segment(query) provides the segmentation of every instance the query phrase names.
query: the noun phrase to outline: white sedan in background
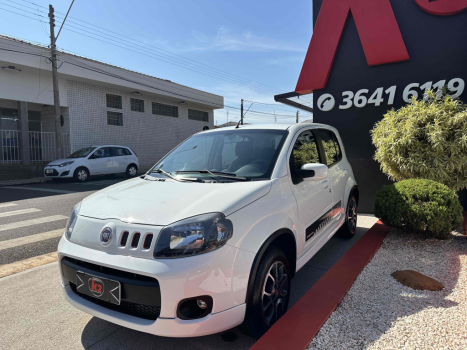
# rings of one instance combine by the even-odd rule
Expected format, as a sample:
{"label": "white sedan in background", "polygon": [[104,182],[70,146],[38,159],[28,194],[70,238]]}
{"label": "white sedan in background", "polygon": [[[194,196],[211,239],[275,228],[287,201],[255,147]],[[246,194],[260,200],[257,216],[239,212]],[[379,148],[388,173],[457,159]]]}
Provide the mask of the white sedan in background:
{"label": "white sedan in background", "polygon": [[74,178],[76,181],[83,182],[88,180],[90,176],[97,175],[111,175],[121,173],[125,173],[130,178],[136,176],[139,166],[137,155],[129,147],[113,145],[105,145],[101,146],[92,146],[78,150],[70,155],[66,158],[52,161],[44,168],[44,177],[55,179],[68,178]]}

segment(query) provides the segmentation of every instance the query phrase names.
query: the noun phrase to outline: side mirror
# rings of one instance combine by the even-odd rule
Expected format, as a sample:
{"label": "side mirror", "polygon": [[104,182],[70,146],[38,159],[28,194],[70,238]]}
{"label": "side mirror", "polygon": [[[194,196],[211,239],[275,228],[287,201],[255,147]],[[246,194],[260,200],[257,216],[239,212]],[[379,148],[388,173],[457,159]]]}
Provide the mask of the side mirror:
{"label": "side mirror", "polygon": [[310,163],[302,166],[302,168],[297,172],[299,176],[305,180],[310,181],[316,181],[323,180],[327,179],[328,175],[328,168],[326,165],[317,163]]}

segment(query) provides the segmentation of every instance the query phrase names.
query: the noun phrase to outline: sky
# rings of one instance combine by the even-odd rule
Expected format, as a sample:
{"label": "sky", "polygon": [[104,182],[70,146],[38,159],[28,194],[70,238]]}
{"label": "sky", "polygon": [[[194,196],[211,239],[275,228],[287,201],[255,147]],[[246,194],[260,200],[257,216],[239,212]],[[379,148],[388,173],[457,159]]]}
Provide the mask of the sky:
{"label": "sky", "polygon": [[[80,55],[223,96],[225,106],[240,108],[240,99],[256,102],[250,108],[250,102],[245,102],[245,110],[249,108],[244,121],[250,123],[281,123],[294,122],[296,109],[274,102],[274,95],[294,90],[312,33],[312,0],[279,1],[249,0],[162,0],[75,0],[68,19],[57,41],[58,47]],[[11,36],[48,45],[50,41],[47,13],[49,3],[54,6],[59,21],[67,11],[72,0],[0,0],[0,34]],[[215,124],[221,124],[227,122],[227,111],[229,121],[237,121],[241,115],[238,109],[225,108],[215,111]],[[311,119],[311,114],[301,111],[300,120]]]}

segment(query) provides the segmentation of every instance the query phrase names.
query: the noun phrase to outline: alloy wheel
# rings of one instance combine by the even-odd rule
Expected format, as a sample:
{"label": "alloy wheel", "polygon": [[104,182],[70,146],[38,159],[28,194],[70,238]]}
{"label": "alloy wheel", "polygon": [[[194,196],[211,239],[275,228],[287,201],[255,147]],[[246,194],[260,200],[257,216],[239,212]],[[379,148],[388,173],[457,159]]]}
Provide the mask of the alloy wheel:
{"label": "alloy wheel", "polygon": [[289,281],[285,265],[280,261],[276,261],[271,265],[263,285],[262,307],[264,320],[266,324],[270,327],[286,312],[285,308],[287,304],[288,293],[289,289]]}
{"label": "alloy wheel", "polygon": [[78,171],[77,176],[80,181],[84,181],[86,180],[88,176],[87,172],[83,169],[82,169]]}
{"label": "alloy wheel", "polygon": [[354,233],[356,229],[357,219],[357,206],[356,201],[354,197],[352,197],[351,201],[349,204],[347,215],[347,219],[349,227],[350,233]]}
{"label": "alloy wheel", "polygon": [[129,168],[128,171],[130,176],[135,176],[137,172],[136,167],[133,166]]}

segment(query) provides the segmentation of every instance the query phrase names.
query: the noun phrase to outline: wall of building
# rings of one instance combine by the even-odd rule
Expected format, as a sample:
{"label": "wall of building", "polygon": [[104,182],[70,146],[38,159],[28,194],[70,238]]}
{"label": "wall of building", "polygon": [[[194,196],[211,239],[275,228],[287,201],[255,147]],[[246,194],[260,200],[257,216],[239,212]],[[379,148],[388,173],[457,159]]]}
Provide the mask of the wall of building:
{"label": "wall of building", "polygon": [[[67,97],[69,109],[72,151],[92,145],[107,144],[116,144],[130,147],[137,153],[140,163],[140,170],[144,171],[148,169],[173,148],[187,138],[195,133],[202,131],[203,127],[208,126],[211,130],[214,125],[213,110],[190,102],[186,105],[181,105],[174,100],[145,96],[140,96],[124,91],[72,81],[68,81]],[[156,115],[152,114],[152,102],[178,106],[178,118]],[[204,122],[188,119],[188,108],[208,112],[210,122]],[[122,96],[122,109],[106,108],[106,97],[107,93]],[[107,111],[123,113],[123,126],[107,125]],[[144,112],[131,111],[130,104],[130,97],[145,100]]]}

